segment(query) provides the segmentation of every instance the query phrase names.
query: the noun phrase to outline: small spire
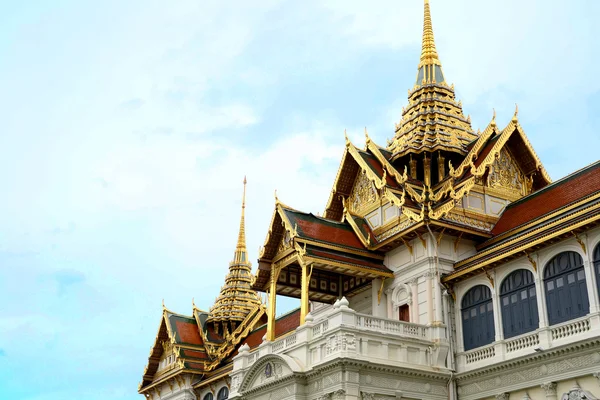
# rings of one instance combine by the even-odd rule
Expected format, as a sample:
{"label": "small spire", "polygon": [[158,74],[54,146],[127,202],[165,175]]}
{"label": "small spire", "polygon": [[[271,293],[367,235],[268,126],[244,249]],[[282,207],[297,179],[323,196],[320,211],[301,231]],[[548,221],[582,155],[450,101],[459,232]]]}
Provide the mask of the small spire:
{"label": "small spire", "polygon": [[515,104],[515,111],[512,119],[514,123],[518,121],[518,104]]}
{"label": "small spire", "polygon": [[244,187],[243,188],[242,208],[241,213],[240,225],[237,244],[235,253],[233,263],[246,263],[247,261],[246,236],[245,238],[245,204],[246,188],[247,180],[245,175],[243,182]]}
{"label": "small spire", "polygon": [[422,85],[426,83],[441,83],[445,81],[441,68],[441,63],[435,45],[431,14],[429,0],[424,0],[424,21],[423,26],[422,49],[420,60],[418,67],[418,72],[416,84],[418,85]]}

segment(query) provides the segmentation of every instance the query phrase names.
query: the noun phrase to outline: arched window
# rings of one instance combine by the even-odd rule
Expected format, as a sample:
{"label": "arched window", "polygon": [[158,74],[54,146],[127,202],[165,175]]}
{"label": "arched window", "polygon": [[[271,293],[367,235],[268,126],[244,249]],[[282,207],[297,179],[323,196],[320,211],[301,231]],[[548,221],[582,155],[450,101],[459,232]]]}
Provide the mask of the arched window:
{"label": "arched window", "polygon": [[212,393],[208,393],[204,396],[203,400],[213,400],[213,395]]}
{"label": "arched window", "polygon": [[502,283],[500,290],[502,318],[504,337],[508,338],[532,331],[539,327],[539,320],[535,284],[533,275],[530,271],[523,269],[519,269],[508,275]]}
{"label": "arched window", "polygon": [[490,288],[481,284],[470,289],[465,295],[462,300],[461,308],[463,332],[464,349],[468,350],[494,342],[495,335],[493,309]]}
{"label": "arched window", "polygon": [[229,392],[227,387],[224,387],[220,389],[217,395],[217,400],[224,400],[228,399]]}
{"label": "arched window", "polygon": [[599,295],[600,295],[600,243],[599,243],[594,250],[593,255],[593,260],[597,286]]}
{"label": "arched window", "polygon": [[544,280],[548,317],[550,325],[556,324],[586,315],[589,311],[589,304],[583,260],[581,256],[575,252],[570,251],[557,254],[546,266],[544,272]]}

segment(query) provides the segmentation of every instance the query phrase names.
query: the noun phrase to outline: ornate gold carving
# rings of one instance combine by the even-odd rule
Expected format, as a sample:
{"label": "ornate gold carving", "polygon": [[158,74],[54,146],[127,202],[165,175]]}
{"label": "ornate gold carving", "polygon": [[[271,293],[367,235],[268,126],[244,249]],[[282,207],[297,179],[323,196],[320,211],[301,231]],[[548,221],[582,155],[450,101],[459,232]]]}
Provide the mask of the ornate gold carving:
{"label": "ornate gold carving", "polygon": [[444,233],[446,229],[444,226],[440,232],[436,240],[436,244],[439,246],[443,237]]}
{"label": "ornate gold carving", "polygon": [[464,232],[460,232],[459,236],[457,237],[456,238],[454,242],[454,251],[456,252],[458,251],[458,247]]}
{"label": "ornate gold carving", "polygon": [[492,188],[499,189],[522,196],[527,195],[526,189],[527,189],[526,181],[525,177],[516,163],[504,147],[499,153],[498,156],[492,165],[487,181],[487,186]]}
{"label": "ornate gold carving", "polygon": [[525,254],[533,268],[535,269],[533,270],[537,272],[537,265],[536,261],[532,258],[530,254],[525,251],[522,252]]}
{"label": "ornate gold carving", "polygon": [[493,228],[493,224],[482,219],[478,219],[473,217],[468,216],[458,212],[450,212],[443,217],[443,218],[447,220],[460,223],[460,224],[468,226],[487,231],[489,231]]}
{"label": "ornate gold carving", "polygon": [[494,287],[494,280],[486,269],[484,267],[484,272],[492,287]]}
{"label": "ornate gold carving", "polygon": [[381,233],[380,235],[376,236],[377,241],[380,243],[396,234],[397,233],[402,231],[410,227],[416,223],[411,219],[405,216],[404,219],[399,219],[399,223],[386,231]]}
{"label": "ornate gold carving", "polygon": [[377,201],[378,197],[377,191],[373,183],[366,175],[366,173],[359,173],[356,180],[348,201],[349,211],[358,214],[366,208]]}
{"label": "ornate gold carving", "polygon": [[401,240],[408,249],[411,255],[413,255],[413,249],[412,245],[408,242],[401,236],[400,238]]}
{"label": "ornate gold carving", "polygon": [[381,279],[381,283],[380,287],[378,291],[377,297],[378,299],[378,305],[380,304],[384,286],[386,277],[382,278]]}
{"label": "ornate gold carving", "polygon": [[417,236],[421,242],[421,243],[423,246],[423,248],[427,248],[427,243],[425,239],[418,233],[420,232],[416,232],[415,230],[415,232]]}
{"label": "ornate gold carving", "polygon": [[573,231],[571,231],[571,232],[575,239],[581,247],[585,255],[586,253],[587,255],[586,246],[582,239]]}

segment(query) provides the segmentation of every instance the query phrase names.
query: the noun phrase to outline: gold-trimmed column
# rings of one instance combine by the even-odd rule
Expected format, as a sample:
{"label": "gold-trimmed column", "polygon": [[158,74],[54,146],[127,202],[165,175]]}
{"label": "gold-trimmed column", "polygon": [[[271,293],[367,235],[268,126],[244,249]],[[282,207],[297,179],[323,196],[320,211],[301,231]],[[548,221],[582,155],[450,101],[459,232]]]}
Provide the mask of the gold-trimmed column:
{"label": "gold-trimmed column", "polygon": [[267,330],[266,339],[269,341],[273,341],[275,338],[275,329],[276,307],[276,292],[278,276],[278,269],[272,264],[271,271],[269,293],[268,315]]}
{"label": "gold-trimmed column", "polygon": [[304,325],[306,315],[310,312],[309,307],[309,287],[310,277],[312,273],[312,264],[311,264],[309,273],[309,265],[301,261],[301,304],[300,325]]}

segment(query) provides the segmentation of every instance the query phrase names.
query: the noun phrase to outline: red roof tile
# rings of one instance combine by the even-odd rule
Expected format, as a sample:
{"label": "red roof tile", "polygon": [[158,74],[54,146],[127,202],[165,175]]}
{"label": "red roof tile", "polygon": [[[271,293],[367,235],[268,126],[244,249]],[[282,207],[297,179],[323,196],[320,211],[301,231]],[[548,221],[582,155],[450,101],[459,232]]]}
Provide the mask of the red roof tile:
{"label": "red roof tile", "polygon": [[199,345],[202,345],[202,340],[199,333],[198,327],[196,323],[186,322],[178,320],[174,322],[178,334],[181,340],[181,342]]}
{"label": "red roof tile", "polygon": [[492,231],[492,234],[497,235],[501,234],[575,202],[599,191],[600,191],[600,161],[589,166],[566,177],[520,200],[509,205],[504,212]]}
{"label": "red roof tile", "polygon": [[[297,309],[276,319],[275,326],[275,336],[278,337],[295,330],[300,324],[300,309]],[[249,334],[243,343],[247,344],[251,349],[255,348],[262,343],[262,339],[266,333],[266,325],[263,326]]]}
{"label": "red roof tile", "polygon": [[377,261],[368,259],[364,257],[356,256],[349,254],[344,254],[337,252],[333,251],[319,250],[312,248],[308,250],[308,255],[318,258],[327,259],[340,262],[346,264],[356,265],[381,271],[392,272],[384,266],[382,261],[378,262]]}
{"label": "red roof tile", "polygon": [[293,210],[285,209],[284,210],[292,226],[297,225],[298,233],[300,237],[333,244],[365,250],[365,248],[350,225],[346,222],[342,223]]}

